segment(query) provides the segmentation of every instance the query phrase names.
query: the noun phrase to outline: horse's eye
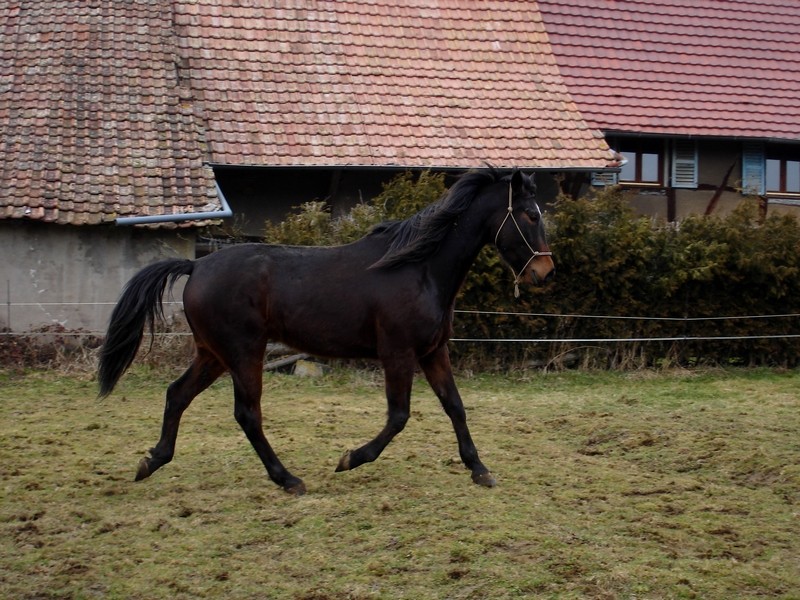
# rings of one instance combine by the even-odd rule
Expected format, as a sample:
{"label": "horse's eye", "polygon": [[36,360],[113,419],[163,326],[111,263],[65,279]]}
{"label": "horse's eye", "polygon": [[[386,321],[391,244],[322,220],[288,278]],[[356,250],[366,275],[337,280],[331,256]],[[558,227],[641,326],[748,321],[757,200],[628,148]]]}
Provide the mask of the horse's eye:
{"label": "horse's eye", "polygon": [[538,223],[540,217],[540,213],[536,210],[531,208],[527,208],[524,212],[525,216],[534,224]]}

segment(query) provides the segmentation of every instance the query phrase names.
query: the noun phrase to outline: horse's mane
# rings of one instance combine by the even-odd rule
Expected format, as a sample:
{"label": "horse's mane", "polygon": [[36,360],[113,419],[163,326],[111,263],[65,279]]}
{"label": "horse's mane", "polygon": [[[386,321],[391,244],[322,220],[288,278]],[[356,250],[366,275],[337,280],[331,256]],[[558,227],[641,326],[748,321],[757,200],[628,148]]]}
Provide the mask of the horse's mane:
{"label": "horse's mane", "polygon": [[417,262],[425,259],[435,252],[455,221],[469,206],[482,188],[501,179],[501,174],[495,169],[491,167],[483,170],[473,170],[462,175],[443,197],[407,219],[400,221],[381,223],[373,229],[372,234],[389,234],[390,244],[384,256],[371,266],[374,268],[390,268],[403,264]]}

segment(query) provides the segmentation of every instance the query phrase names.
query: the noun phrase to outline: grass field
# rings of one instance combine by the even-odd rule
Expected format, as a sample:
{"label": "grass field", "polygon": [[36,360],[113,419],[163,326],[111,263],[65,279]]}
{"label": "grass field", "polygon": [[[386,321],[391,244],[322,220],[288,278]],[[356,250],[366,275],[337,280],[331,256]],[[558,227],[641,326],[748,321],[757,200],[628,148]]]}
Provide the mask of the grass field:
{"label": "grass field", "polygon": [[528,374],[460,376],[459,381],[476,444],[500,483],[494,490],[476,487],[460,463],[449,422],[422,380],[416,381],[411,422],[379,460],[351,472],[333,473],[342,452],[371,438],[383,424],[382,382],[375,372],[338,370],[318,379],[265,374],[266,433],[284,463],[305,481],[310,493],[295,499],[272,484],[232,417],[231,385],[223,379],[196,400],[184,418],[175,460],[143,482],[132,482],[138,460],[158,438],[164,390],[171,376],[138,368],[125,377],[111,398],[97,401],[95,385],[88,376],[67,376],[52,372],[0,373],[0,598],[276,598],[285,599],[676,598],[728,599],[800,597],[800,372],[740,371]]}

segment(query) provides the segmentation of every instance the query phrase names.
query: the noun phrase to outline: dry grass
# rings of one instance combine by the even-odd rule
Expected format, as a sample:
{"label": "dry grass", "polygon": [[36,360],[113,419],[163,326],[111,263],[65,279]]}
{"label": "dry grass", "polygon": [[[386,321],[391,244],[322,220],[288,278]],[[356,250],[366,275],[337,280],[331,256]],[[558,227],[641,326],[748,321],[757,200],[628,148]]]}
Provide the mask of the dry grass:
{"label": "dry grass", "polygon": [[492,491],[474,486],[459,462],[450,425],[422,380],[417,383],[411,423],[377,462],[348,473],[333,474],[340,453],[377,433],[384,415],[381,379],[371,372],[339,370],[316,380],[273,374],[264,376],[267,435],[286,464],[307,482],[309,495],[293,499],[271,483],[233,420],[230,383],[224,379],[198,399],[184,418],[176,459],[143,483],[131,482],[138,460],[157,439],[168,376],[139,367],[127,376],[113,396],[100,402],[88,377],[41,372],[0,375],[0,473],[3,489],[0,511],[0,596],[12,598],[271,598],[304,600],[386,598],[719,598],[800,598],[800,449],[799,372],[756,371],[597,373],[462,377],[460,381],[478,447],[501,483]]}

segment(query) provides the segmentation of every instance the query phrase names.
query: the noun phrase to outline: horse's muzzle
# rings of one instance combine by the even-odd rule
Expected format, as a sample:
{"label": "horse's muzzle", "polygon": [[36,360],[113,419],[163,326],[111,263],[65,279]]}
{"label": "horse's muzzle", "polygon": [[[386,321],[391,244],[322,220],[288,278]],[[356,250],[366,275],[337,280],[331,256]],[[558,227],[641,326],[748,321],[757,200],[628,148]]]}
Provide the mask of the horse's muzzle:
{"label": "horse's muzzle", "polygon": [[537,256],[531,263],[526,270],[522,278],[523,282],[533,285],[543,285],[554,277],[555,273],[555,264],[550,256]]}

